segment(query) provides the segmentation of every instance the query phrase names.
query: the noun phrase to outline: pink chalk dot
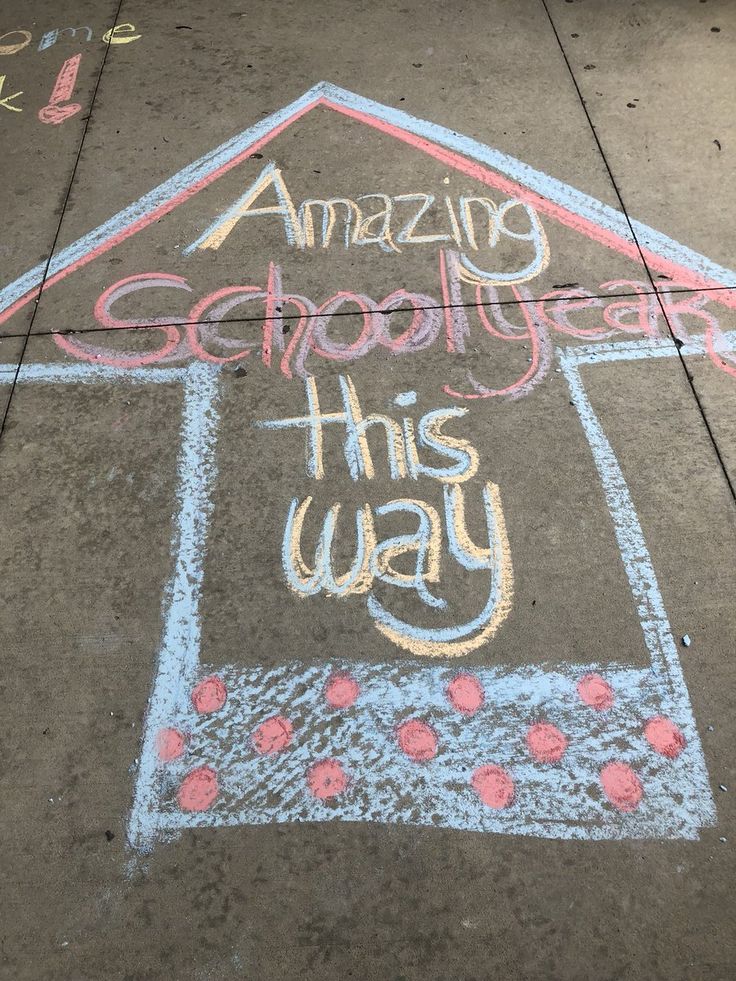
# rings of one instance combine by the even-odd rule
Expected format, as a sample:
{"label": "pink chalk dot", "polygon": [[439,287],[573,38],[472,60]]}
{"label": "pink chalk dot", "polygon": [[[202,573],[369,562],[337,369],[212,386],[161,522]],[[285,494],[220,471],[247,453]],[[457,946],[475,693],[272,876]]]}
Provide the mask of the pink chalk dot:
{"label": "pink chalk dot", "polygon": [[529,751],[536,761],[543,763],[557,763],[562,759],[569,743],[567,737],[553,724],[546,722],[540,722],[532,725],[527,732],[526,740]]}
{"label": "pink chalk dot", "polygon": [[396,736],[400,749],[411,759],[415,762],[425,762],[435,757],[438,750],[438,740],[435,732],[428,724],[418,719],[412,719],[403,723],[397,728]]}
{"label": "pink chalk dot", "polygon": [[360,687],[355,679],[346,672],[332,674],[325,685],[325,696],[327,701],[333,708],[340,709],[347,708],[354,704],[360,693]]}
{"label": "pink chalk dot", "polygon": [[213,675],[204,679],[198,683],[192,692],[191,698],[193,706],[198,713],[203,714],[215,712],[222,708],[227,698],[227,690],[222,680]]}
{"label": "pink chalk dot", "polygon": [[287,718],[280,716],[273,716],[262,723],[255,729],[251,736],[252,743],[258,754],[267,755],[278,753],[288,747],[292,741],[293,735],[293,728],[291,723]]}
{"label": "pink chalk dot", "polygon": [[514,781],[508,772],[500,766],[494,765],[485,765],[475,769],[470,781],[471,785],[483,803],[487,806],[494,809],[502,809],[508,806],[513,802],[515,794]]}
{"label": "pink chalk dot", "polygon": [[214,801],[218,794],[219,787],[216,773],[211,767],[204,765],[189,772],[180,785],[177,797],[180,808],[185,811],[194,812],[206,811]]}
{"label": "pink chalk dot", "polygon": [[621,762],[610,762],[602,770],[600,776],[601,784],[608,800],[619,810],[625,813],[632,812],[638,808],[643,796],[643,789],[640,779],[631,767]]}
{"label": "pink chalk dot", "polygon": [[453,707],[460,712],[467,715],[472,715],[481,708],[485,700],[484,687],[475,675],[467,673],[459,673],[452,680],[448,686],[446,692],[448,699]]}
{"label": "pink chalk dot", "polygon": [[156,749],[160,760],[164,762],[170,762],[182,756],[184,752],[186,741],[184,735],[178,730],[174,728],[161,728],[156,735]]}
{"label": "pink chalk dot", "polygon": [[685,737],[677,725],[671,720],[662,716],[656,716],[648,721],[644,730],[645,737],[655,751],[671,759],[675,759],[682,752],[686,745]]}
{"label": "pink chalk dot", "polygon": [[349,778],[339,760],[332,758],[314,762],[307,771],[307,782],[309,789],[314,796],[320,799],[328,799],[342,794],[346,789],[349,783]]}
{"label": "pink chalk dot", "polygon": [[580,679],[577,685],[578,694],[584,703],[599,711],[610,709],[613,705],[614,697],[613,688],[599,675],[591,672]]}

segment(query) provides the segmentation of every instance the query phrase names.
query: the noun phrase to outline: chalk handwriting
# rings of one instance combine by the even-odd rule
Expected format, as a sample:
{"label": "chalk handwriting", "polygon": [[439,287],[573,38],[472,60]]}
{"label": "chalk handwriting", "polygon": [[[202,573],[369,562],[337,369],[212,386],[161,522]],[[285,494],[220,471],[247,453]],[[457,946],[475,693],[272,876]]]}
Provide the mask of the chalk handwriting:
{"label": "chalk handwriting", "polygon": [[[0,106],[14,112],[23,112],[22,107],[11,105],[10,102],[24,93],[21,91],[17,91],[11,95],[5,96],[0,98]],[[6,81],[7,75],[0,75],[0,96],[2,96],[3,89]]]}
{"label": "chalk handwriting", "polygon": [[[61,40],[69,39],[90,42],[93,37],[93,29],[88,26],[53,28],[42,35],[36,50],[40,52],[47,50]],[[27,47],[31,42],[33,38],[32,32],[24,29],[14,29],[0,36],[0,56],[8,56],[16,54]],[[108,30],[102,36],[102,42],[109,45],[116,44],[127,44],[139,39],[142,35],[136,33],[136,27],[131,23],[122,23]],[[20,38],[20,40],[10,41],[14,37]]]}
{"label": "chalk handwriting", "polygon": [[54,29],[44,34],[41,39],[38,46],[38,51],[42,51],[50,47],[56,43],[61,35],[68,34],[73,38],[76,37],[77,31],[82,31],[86,32],[86,41],[89,42],[92,38],[92,29],[86,25],[86,27]]}
{"label": "chalk handwriting", "polygon": [[[525,202],[510,197],[499,205],[489,197],[462,196],[455,202],[447,195],[441,203],[430,193],[399,194],[392,196],[382,193],[365,194],[356,198],[306,199],[299,206],[295,205],[280,169],[271,161],[242,196],[216,219],[183,253],[220,248],[242,219],[267,218],[282,221],[286,243],[299,249],[328,248],[338,240],[337,225],[343,222],[339,240],[345,248],[375,245],[388,252],[401,252],[400,245],[419,245],[453,242],[457,247],[477,251],[482,248],[495,248],[503,238],[530,243],[534,255],[519,268],[504,271],[480,269],[463,251],[458,256],[458,273],[464,282],[486,285],[509,285],[527,282],[548,267],[550,255],[546,234],[534,209]],[[529,228],[524,231],[513,229],[509,218],[523,215]],[[277,203],[263,204],[261,198],[270,189]],[[315,214],[321,216],[320,230],[315,229]],[[365,204],[368,200],[377,201],[369,211]]]}
{"label": "chalk handwriting", "polygon": [[[426,412],[415,425],[410,414],[399,422],[384,414],[364,414],[355,388],[349,376],[339,376],[342,411],[322,412],[316,380],[306,379],[307,413],[302,416],[258,422],[258,427],[271,430],[303,429],[307,431],[306,474],[317,481],[325,477],[322,448],[325,427],[343,427],[343,453],[352,481],[375,478],[375,465],[365,436],[371,427],[384,432],[389,474],[392,481],[426,476],[442,484],[448,557],[467,571],[485,571],[489,576],[488,595],[480,612],[469,621],[426,628],[395,617],[374,592],[374,581],[413,591],[424,605],[437,610],[447,610],[451,604],[434,589],[442,584],[442,522],[435,506],[413,497],[396,498],[374,509],[367,503],[355,513],[356,543],[355,556],[347,572],[335,572],[332,553],[341,507],[337,502],[325,514],[312,563],[306,561],[301,545],[303,528],[314,499],[291,500],[282,543],[282,564],[286,584],[304,598],[324,592],[332,596],[366,595],[366,606],[378,630],[400,647],[420,656],[453,657],[466,655],[488,641],[508,615],[512,606],[513,580],[510,552],[498,486],[486,481],[481,490],[487,541],[480,545],[472,542],[465,523],[465,495],[460,485],[478,473],[479,453],[468,441],[442,432],[447,421],[462,418],[469,409],[453,406]],[[376,520],[387,515],[405,515],[411,531],[379,540]],[[396,571],[395,562],[403,557],[413,559],[411,571]],[[444,467],[421,461],[424,450],[445,461]]]}
{"label": "chalk handwriting", "polygon": [[[32,33],[24,30],[15,30],[6,33],[0,36],[0,56],[5,56],[14,54],[26,47],[32,41]],[[24,39],[20,41],[12,43],[2,43],[14,35],[19,35]]]}
{"label": "chalk handwriting", "polygon": [[[113,311],[114,303],[141,290],[154,288],[193,292],[185,277],[157,272],[136,274],[115,282],[102,293],[94,307],[94,318],[103,328],[140,328],[153,331],[162,341],[153,351],[119,352],[74,336],[55,335],[57,346],[79,359],[124,368],[195,358],[218,365],[237,362],[257,354],[266,367],[274,367],[287,378],[309,376],[317,360],[352,363],[379,349],[397,356],[408,356],[440,344],[448,354],[462,355],[471,343],[513,344],[525,356],[521,372],[501,386],[491,386],[469,373],[465,389],[444,385],[445,393],[462,400],[498,397],[517,399],[528,395],[549,373],[554,335],[599,341],[622,335],[667,337],[669,325],[678,341],[689,342],[695,325],[704,328],[707,353],[718,368],[736,377],[736,363],[724,342],[724,333],[704,291],[679,292],[676,281],[660,288],[659,299],[643,281],[619,279],[603,283],[593,292],[580,287],[552,291],[537,298],[523,285],[509,287],[514,307],[502,306],[502,297],[497,287],[476,285],[472,290],[461,279],[457,252],[443,249],[439,253],[437,269],[439,289],[434,296],[400,287],[378,300],[357,292],[341,291],[319,302],[284,287],[282,267],[270,262],[266,279],[259,285],[230,286],[215,290],[195,302],[186,315],[139,319],[119,318]],[[340,338],[341,325],[354,335],[349,319],[338,315],[354,309],[363,317],[359,336],[348,341]],[[399,334],[391,325],[399,310],[412,313],[410,322]],[[240,338],[225,335],[229,318],[252,320],[238,325]],[[597,318],[587,327],[584,319],[594,313]],[[252,332],[256,339],[244,339]]]}

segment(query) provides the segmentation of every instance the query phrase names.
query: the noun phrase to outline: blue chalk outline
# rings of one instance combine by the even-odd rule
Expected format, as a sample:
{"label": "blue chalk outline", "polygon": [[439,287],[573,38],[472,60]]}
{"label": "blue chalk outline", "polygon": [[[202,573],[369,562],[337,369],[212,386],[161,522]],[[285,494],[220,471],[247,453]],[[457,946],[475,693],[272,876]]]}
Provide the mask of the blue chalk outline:
{"label": "blue chalk outline", "polygon": [[[256,824],[277,820],[295,820],[293,811],[245,808],[225,813],[183,814],[166,807],[162,798],[164,776],[155,751],[156,732],[189,711],[188,695],[201,670],[199,614],[208,528],[212,510],[211,494],[217,475],[214,459],[217,436],[220,367],[196,362],[185,368],[118,368],[80,364],[25,364],[18,371],[18,383],[91,384],[110,382],[140,384],[181,383],[184,391],[177,499],[179,503],[172,550],[175,555],[174,572],[163,594],[163,638],[144,727],[144,736],[128,828],[130,846],[148,851],[156,841],[189,827]],[[685,764],[677,772],[676,790],[686,799],[681,812],[664,815],[656,810],[644,819],[614,817],[604,824],[586,801],[581,804],[586,819],[574,815],[551,820],[529,814],[494,812],[478,806],[463,815],[442,812],[443,800],[433,802],[444,826],[546,837],[596,840],[641,837],[679,837],[696,840],[700,828],[715,823],[715,810],[705,762],[679,658],[655,574],[623,472],[586,394],[579,371],[585,366],[679,355],[677,347],[670,340],[649,339],[556,349],[559,362],[572,396],[600,478],[651,663],[649,670],[611,664],[607,673],[617,690],[628,698],[658,697],[664,689],[667,710],[676,716],[688,742]],[[562,664],[546,670],[531,666],[512,673],[495,667],[475,672],[489,681],[496,699],[563,697],[570,678],[606,666]],[[351,669],[369,685],[377,673],[382,686],[380,704],[366,706],[376,721],[390,706],[402,683],[395,672],[402,662],[390,665],[351,663]],[[306,820],[376,820],[431,824],[426,816],[367,814],[353,803],[328,814],[320,803],[299,801]],[[297,673],[287,664],[288,685],[303,685],[311,677],[317,682],[325,673],[325,666],[306,665]],[[418,667],[417,674],[429,677],[428,692],[441,692],[447,666]],[[278,670],[254,667],[261,684],[281,684]],[[682,347],[683,355],[705,354],[704,341],[695,339]],[[15,365],[0,365],[0,383],[9,383],[15,373]],[[649,787],[666,792],[665,778],[654,772]],[[537,786],[553,785],[555,774],[536,774]],[[594,763],[601,753],[590,743],[586,749]],[[736,350],[736,338],[726,334],[724,345]],[[239,668],[226,666],[221,672],[235,676]],[[247,694],[247,684],[241,679],[240,698]],[[234,712],[239,695],[234,688]],[[296,700],[309,701],[309,693]]]}

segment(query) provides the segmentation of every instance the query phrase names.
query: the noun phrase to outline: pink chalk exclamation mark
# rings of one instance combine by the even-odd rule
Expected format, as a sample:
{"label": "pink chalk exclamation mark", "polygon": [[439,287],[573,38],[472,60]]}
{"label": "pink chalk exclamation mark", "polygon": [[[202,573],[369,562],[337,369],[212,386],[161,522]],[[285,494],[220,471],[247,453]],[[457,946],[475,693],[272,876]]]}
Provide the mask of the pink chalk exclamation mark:
{"label": "pink chalk exclamation mark", "polygon": [[70,102],[76,83],[79,66],[82,55],[78,54],[64,62],[57,77],[48,105],[41,108],[38,113],[38,117],[41,122],[48,124],[57,125],[79,112],[82,108],[80,104]]}

